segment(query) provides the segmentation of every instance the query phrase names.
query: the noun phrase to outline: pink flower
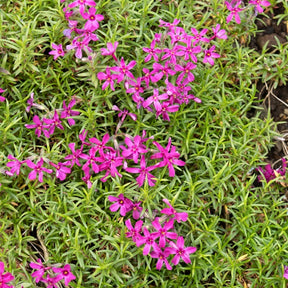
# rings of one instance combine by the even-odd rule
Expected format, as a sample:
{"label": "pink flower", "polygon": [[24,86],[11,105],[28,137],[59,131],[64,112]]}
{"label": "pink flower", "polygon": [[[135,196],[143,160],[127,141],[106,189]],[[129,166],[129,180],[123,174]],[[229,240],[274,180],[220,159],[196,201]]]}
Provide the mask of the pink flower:
{"label": "pink flower", "polygon": [[256,5],[256,8],[260,14],[261,13],[263,12],[263,8],[261,6],[267,7],[271,5],[272,4],[268,1],[258,0],[250,0],[248,4]]}
{"label": "pink flower", "polygon": [[4,283],[7,283],[14,280],[15,277],[10,273],[8,272],[4,274],[4,269],[5,267],[3,262],[0,262],[0,288],[12,288],[15,286],[10,286]]}
{"label": "pink flower", "polygon": [[118,116],[118,117],[122,117],[121,119],[122,123],[125,119],[128,114],[132,119],[134,121],[138,120],[137,119],[137,115],[133,113],[129,113],[128,110],[124,109],[125,110],[121,110],[115,105],[113,105],[112,108],[112,110],[117,111],[119,111]]}
{"label": "pink flower", "polygon": [[86,38],[81,41],[75,38],[74,38],[71,45],[67,45],[66,48],[68,50],[76,49],[76,53],[75,54],[76,58],[81,59],[83,55],[82,54],[82,50],[84,50],[87,54],[87,52],[91,53],[92,51],[92,50],[89,46],[88,48],[89,41],[90,40]]}
{"label": "pink flower", "polygon": [[97,74],[97,78],[100,80],[107,80],[103,83],[102,88],[102,90],[104,90],[110,85],[111,90],[115,91],[114,84],[114,80],[118,79],[118,75],[114,74],[111,74],[110,69],[108,66],[106,69],[106,73],[102,72],[100,72]]}
{"label": "pink flower", "polygon": [[128,70],[130,70],[136,65],[136,61],[135,60],[131,61],[128,65],[126,65],[124,60],[122,56],[119,66],[111,67],[111,70],[115,72],[118,72],[118,82],[116,83],[119,83],[124,80],[124,78],[128,77],[134,79],[134,78],[133,74]]}
{"label": "pink flower", "polygon": [[192,263],[189,257],[189,254],[195,253],[197,249],[196,247],[186,247],[185,249],[184,242],[184,238],[180,236],[179,236],[177,240],[177,246],[174,242],[170,241],[169,244],[172,247],[168,247],[164,250],[170,254],[176,254],[172,260],[171,262],[175,265],[176,265],[180,262],[179,261],[181,257],[186,264]]}
{"label": "pink flower", "polygon": [[242,1],[241,0],[237,0],[236,4],[234,5],[235,0],[232,0],[232,2],[225,1],[226,6],[227,8],[231,13],[227,16],[226,21],[228,24],[232,19],[234,17],[237,24],[240,24],[241,22],[240,16],[237,14],[243,10],[243,9],[237,7],[241,4]]}
{"label": "pink flower", "polygon": [[205,55],[203,61],[203,63],[207,63],[207,62],[211,65],[213,66],[214,64],[214,59],[212,58],[218,58],[221,56],[217,53],[213,52],[215,49],[215,45],[214,45],[208,50],[204,50]]}
{"label": "pink flower", "polygon": [[[2,96],[0,96],[0,102],[4,102],[6,98]],[[1,88],[0,89],[0,93],[6,92],[5,91],[5,90]]]}
{"label": "pink flower", "polygon": [[168,112],[177,112],[179,109],[179,105],[169,105],[171,104],[167,101],[162,103],[161,104],[161,109],[160,109],[156,111],[156,115],[157,119],[161,114],[163,118],[163,120],[168,121],[170,121],[170,118]]}
{"label": "pink flower", "polygon": [[82,152],[83,147],[80,148],[82,149],[75,150],[75,143],[69,143],[68,147],[69,147],[72,152],[72,154],[68,155],[63,159],[67,160],[71,160],[65,163],[69,164],[72,168],[76,162],[76,165],[80,167],[81,165],[79,161],[80,155]]}
{"label": "pink flower", "polygon": [[147,179],[149,187],[150,186],[154,186],[156,182],[156,178],[150,173],[148,173],[158,167],[156,165],[154,166],[146,167],[146,165],[145,156],[143,155],[142,154],[140,164],[140,168],[129,168],[131,167],[126,168],[126,171],[132,173],[140,173],[138,177],[136,179],[137,182],[140,187],[143,185],[145,180]]}
{"label": "pink flower", "polygon": [[92,6],[89,10],[89,13],[83,13],[82,16],[83,18],[87,20],[87,21],[85,24],[84,29],[87,29],[91,31],[92,32],[99,28],[99,24],[98,21],[100,21],[104,20],[104,16],[100,14],[94,14],[96,13],[96,9],[93,7]]}
{"label": "pink flower", "polygon": [[76,277],[72,274],[70,265],[68,264],[66,264],[63,268],[59,268],[53,267],[52,269],[54,273],[59,273],[56,277],[58,280],[65,279],[65,286],[68,286],[69,282],[72,281],[76,279]]}
{"label": "pink flower", "polygon": [[167,259],[167,258],[170,254],[167,250],[166,252],[167,247],[163,252],[160,247],[156,244],[157,245],[153,246],[154,251],[151,252],[150,255],[153,258],[158,258],[157,265],[156,263],[156,268],[157,270],[161,270],[164,262],[168,270],[172,270],[172,268]]}
{"label": "pink flower", "polygon": [[58,285],[55,285],[58,283],[59,279],[56,275],[56,277],[52,277],[48,274],[46,278],[44,279],[43,277],[41,281],[48,284],[47,287],[48,288],[58,288]]}
{"label": "pink flower", "polygon": [[26,162],[24,161],[19,161],[17,158],[13,157],[10,153],[7,158],[10,160],[14,160],[16,161],[11,161],[6,164],[6,166],[11,168],[9,172],[13,174],[19,175],[21,166],[21,165]]}
{"label": "pink flower", "polygon": [[139,219],[141,213],[143,209],[144,208],[140,207],[140,206],[142,202],[140,201],[138,202],[132,203],[131,208],[133,212],[133,214],[132,215],[135,220]]}
{"label": "pink flower", "polygon": [[129,231],[125,233],[127,238],[132,237],[132,240],[135,242],[141,237],[140,232],[142,232],[142,229],[143,221],[140,220],[136,222],[135,227],[134,229],[133,225],[132,227],[131,220],[129,219],[125,221],[125,224]]}
{"label": "pink flower", "polygon": [[35,180],[38,174],[38,178],[39,182],[43,182],[43,171],[50,174],[54,171],[52,169],[48,169],[44,167],[42,167],[43,163],[43,158],[42,158],[36,163],[38,164],[34,164],[31,160],[27,159],[26,162],[27,166],[32,169],[34,169],[29,173],[28,178],[30,180]]}
{"label": "pink flower", "polygon": [[153,227],[157,230],[157,232],[153,232],[152,234],[157,236],[157,239],[159,236],[159,247],[161,248],[165,247],[167,238],[173,239],[177,239],[178,235],[177,233],[173,232],[167,232],[171,229],[173,229],[174,220],[172,219],[168,220],[170,221],[165,222],[164,226],[162,227],[158,220],[159,218],[157,217],[152,223]]}
{"label": "pink flower", "polygon": [[159,60],[159,58],[157,54],[160,54],[162,50],[158,48],[154,49],[155,48],[155,44],[156,42],[157,41],[153,40],[150,45],[150,48],[145,48],[147,47],[142,48],[144,52],[148,53],[149,54],[145,57],[144,61],[145,63],[147,62],[153,57],[156,62],[160,61]]}
{"label": "pink flower", "polygon": [[83,13],[85,9],[86,5],[91,6],[96,6],[96,3],[92,0],[77,0],[73,2],[68,5],[69,8],[75,8],[73,7],[79,6],[79,10],[80,14],[84,14]]}
{"label": "pink flower", "polygon": [[113,204],[112,204],[109,209],[113,212],[116,212],[120,207],[120,215],[124,217],[125,216],[127,212],[131,210],[132,201],[124,196],[123,194],[120,194],[119,197],[112,196],[108,196],[108,200],[111,202],[117,202]]}
{"label": "pink flower", "polygon": [[179,224],[181,221],[186,222],[188,218],[188,213],[184,212],[177,212],[169,202],[169,200],[167,199],[163,199],[163,202],[167,204],[169,207],[170,208],[165,208],[161,210],[161,213],[166,215],[175,217],[175,218]]}
{"label": "pink flower", "polygon": [[29,112],[30,110],[34,105],[34,94],[33,91],[30,95],[30,97],[27,101],[28,106],[26,108],[26,112]]}
{"label": "pink flower", "polygon": [[56,127],[62,130],[64,130],[64,128],[61,123],[62,123],[56,110],[54,111],[54,115],[52,119],[48,119],[44,118],[43,121],[45,123],[49,125],[49,127],[48,131],[51,136],[53,134]]}
{"label": "pink flower", "polygon": [[45,271],[51,269],[51,267],[45,267],[42,263],[41,258],[37,259],[37,263],[33,262],[30,262],[30,266],[32,269],[36,269],[38,271],[34,271],[31,275],[34,279],[35,277],[35,282],[38,283],[40,281],[42,281]]}
{"label": "pink flower", "polygon": [[217,24],[215,28],[212,28],[212,30],[214,34],[211,38],[211,40],[215,38],[223,39],[227,39],[227,35],[225,30],[223,29],[220,30],[220,24]]}
{"label": "pink flower", "polygon": [[284,264],[284,272],[283,277],[287,279],[288,279],[288,266],[285,266]]}
{"label": "pink flower", "polygon": [[197,30],[198,29],[192,28],[191,27],[191,31],[194,36],[192,36],[190,37],[194,40],[193,45],[194,45],[201,41],[201,42],[205,42],[208,43],[209,41],[209,39],[205,37],[202,37],[207,33],[208,29],[203,29],[199,34]]}
{"label": "pink flower", "polygon": [[154,107],[155,107],[156,111],[160,111],[162,108],[162,106],[159,100],[164,100],[168,98],[168,95],[166,93],[159,95],[159,93],[158,89],[153,89],[153,95],[147,98],[142,104],[145,109],[153,103]]}
{"label": "pink flower", "polygon": [[68,163],[70,162],[66,162],[62,163],[60,161],[57,165],[52,162],[49,162],[49,164],[55,168],[56,168],[56,177],[60,179],[62,181],[66,179],[66,174],[70,174],[71,173],[71,169],[65,166],[70,164]]}
{"label": "pink flower", "polygon": [[24,126],[29,129],[34,129],[35,127],[35,135],[36,133],[37,137],[40,137],[41,133],[44,132],[42,133],[46,136],[45,137],[49,138],[50,136],[49,132],[47,130],[43,130],[49,128],[49,126],[43,124],[43,120],[42,122],[36,114],[33,118],[33,122],[36,124],[25,124]]}
{"label": "pink flower", "polygon": [[68,105],[67,107],[64,99],[63,104],[63,109],[64,109],[61,113],[61,118],[68,118],[67,120],[69,125],[71,126],[75,125],[75,120],[69,117],[71,116],[75,116],[80,114],[80,112],[71,110],[74,105],[75,105],[76,101],[74,98]]}
{"label": "pink flower", "polygon": [[157,168],[158,167],[168,166],[169,174],[170,178],[175,176],[175,171],[173,165],[184,166],[185,162],[178,159],[181,155],[176,151],[176,147],[174,146],[173,145],[171,149],[171,139],[170,137],[167,145],[166,148],[162,147],[158,142],[154,141],[153,143],[158,149],[160,151],[154,154],[149,158],[154,159],[164,158],[161,162],[157,164]]}
{"label": "pink flower", "polygon": [[119,42],[115,41],[114,44],[113,44],[109,42],[107,44],[107,49],[103,48],[99,49],[101,50],[101,55],[105,56],[110,55],[111,55],[116,62],[118,61],[117,57],[115,55],[116,50],[118,46]]}
{"label": "pink flower", "polygon": [[155,235],[154,235],[148,231],[146,227],[144,227],[143,230],[144,236],[140,236],[135,242],[137,247],[141,246],[141,245],[145,244],[143,251],[143,255],[148,255],[151,249],[152,246],[154,250],[157,245],[155,241],[155,239],[159,236]]}
{"label": "pink flower", "polygon": [[194,77],[195,78],[191,70],[195,69],[197,67],[194,63],[190,62],[188,62],[182,66],[178,64],[175,65],[175,71],[182,72],[178,77],[177,79],[178,81],[182,81],[183,77],[186,75],[189,81],[190,82],[194,81]]}
{"label": "pink flower", "polygon": [[133,158],[134,162],[134,163],[138,163],[138,158],[140,153],[147,153],[148,151],[145,146],[141,143],[141,136],[137,135],[136,135],[132,141],[129,137],[125,137],[124,141],[128,147],[128,148],[122,145],[119,147],[123,150],[122,152],[122,156],[127,159],[130,159],[130,155]]}
{"label": "pink flower", "polygon": [[64,56],[65,54],[64,50],[63,52],[62,44],[57,45],[53,43],[52,42],[52,47],[54,50],[55,51],[50,51],[49,53],[50,55],[54,55],[54,60],[55,60],[60,56]]}

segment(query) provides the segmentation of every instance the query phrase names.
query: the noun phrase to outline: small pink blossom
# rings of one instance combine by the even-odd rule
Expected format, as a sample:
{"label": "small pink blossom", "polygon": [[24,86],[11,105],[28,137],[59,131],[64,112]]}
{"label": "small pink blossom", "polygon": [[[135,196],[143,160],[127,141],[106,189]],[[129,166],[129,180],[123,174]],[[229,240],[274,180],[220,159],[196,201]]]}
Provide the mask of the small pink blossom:
{"label": "small pink blossom", "polygon": [[59,56],[64,56],[65,54],[64,50],[63,49],[62,44],[57,45],[53,43],[52,42],[52,47],[54,50],[49,52],[50,55],[54,55],[53,59],[54,58],[55,61]]}
{"label": "small pink blossom", "polygon": [[165,208],[161,210],[161,213],[166,215],[175,217],[175,218],[179,224],[181,221],[186,222],[188,218],[188,213],[184,212],[177,212],[170,203],[168,199],[163,199],[163,202],[169,206],[169,208]]}
{"label": "small pink blossom", "polygon": [[116,202],[110,206],[110,210],[113,212],[116,212],[120,207],[120,214],[121,216],[125,216],[127,212],[131,210],[132,202],[131,200],[123,196],[125,195],[121,194],[117,197],[111,195],[107,197],[110,202]]}
{"label": "small pink blossom", "polygon": [[71,268],[69,264],[66,264],[63,268],[59,268],[53,267],[52,269],[54,273],[59,273],[56,277],[58,281],[62,279],[66,280],[65,281],[65,286],[68,286],[70,281],[72,281],[76,279],[76,278],[71,271]]}
{"label": "small pink blossom", "polygon": [[256,5],[256,8],[260,14],[261,13],[264,11],[262,7],[261,6],[267,7],[271,5],[272,4],[268,1],[258,0],[250,0],[248,4]]}
{"label": "small pink blossom", "polygon": [[213,66],[214,64],[214,58],[220,58],[221,56],[217,53],[213,52],[215,49],[215,45],[214,45],[208,50],[204,50],[205,55],[203,61],[203,63],[208,63]]}

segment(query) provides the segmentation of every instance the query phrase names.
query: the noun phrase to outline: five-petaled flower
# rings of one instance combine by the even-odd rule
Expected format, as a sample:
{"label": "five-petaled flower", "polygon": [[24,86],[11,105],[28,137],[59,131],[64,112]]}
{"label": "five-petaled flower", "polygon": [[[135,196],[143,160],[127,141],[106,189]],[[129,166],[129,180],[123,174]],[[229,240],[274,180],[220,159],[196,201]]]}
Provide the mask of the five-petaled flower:
{"label": "five-petaled flower", "polygon": [[43,182],[43,171],[49,174],[50,174],[54,171],[51,169],[49,169],[41,166],[43,166],[43,158],[42,158],[35,164],[29,159],[26,160],[26,163],[29,168],[34,169],[29,173],[28,178],[30,180],[35,180],[38,174],[38,178],[39,182]]}
{"label": "five-petaled flower", "polygon": [[271,5],[272,4],[268,1],[264,0],[250,0],[249,3],[249,4],[256,5],[256,8],[260,14],[261,13],[264,11],[262,7],[261,6],[267,7]]}
{"label": "five-petaled flower", "polygon": [[185,247],[184,244],[184,238],[181,236],[180,235],[177,239],[177,243],[176,245],[173,241],[169,241],[169,245],[172,247],[168,247],[164,250],[170,254],[175,254],[175,255],[171,262],[175,265],[176,265],[180,262],[179,261],[181,257],[186,264],[192,263],[189,257],[189,254],[196,252],[197,248],[195,247]]}
{"label": "five-petaled flower", "polygon": [[121,216],[125,216],[127,212],[131,210],[132,201],[124,196],[125,195],[121,194],[117,197],[113,196],[108,196],[108,200],[111,202],[117,202],[110,206],[110,210],[113,212],[117,211],[120,207],[120,214]]}
{"label": "five-petaled flower", "polygon": [[52,43],[52,47],[54,50],[49,52],[50,55],[54,55],[53,59],[54,58],[55,61],[59,56],[64,56],[65,54],[64,50],[63,49],[62,44],[57,45],[54,43]]}
{"label": "five-petaled flower", "polygon": [[76,278],[71,271],[71,268],[69,264],[67,264],[62,268],[53,267],[52,269],[54,273],[60,273],[55,277],[59,282],[62,279],[64,279],[65,286],[68,286],[69,282],[76,279]]}

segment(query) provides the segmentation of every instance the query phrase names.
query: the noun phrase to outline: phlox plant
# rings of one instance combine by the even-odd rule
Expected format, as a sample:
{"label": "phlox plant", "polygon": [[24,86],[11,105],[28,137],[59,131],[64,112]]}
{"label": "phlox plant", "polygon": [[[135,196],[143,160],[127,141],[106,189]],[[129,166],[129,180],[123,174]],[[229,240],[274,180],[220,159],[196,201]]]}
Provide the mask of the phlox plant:
{"label": "phlox plant", "polygon": [[[286,176],[286,160],[279,169],[258,166],[269,146],[273,135],[271,121],[261,122],[257,117],[249,119],[245,115],[253,104],[256,88],[252,85],[249,73],[241,73],[236,86],[233,79],[246,63],[237,66],[235,54],[244,61],[249,53],[242,53],[237,42],[230,33],[230,29],[251,29],[249,21],[242,28],[245,12],[249,10],[256,16],[275,4],[267,1],[212,1],[132,1],[54,0],[33,2],[29,0],[10,8],[9,3],[1,4],[1,25],[5,28],[0,53],[5,52],[0,68],[6,71],[0,81],[0,135],[2,140],[0,155],[0,288],[38,286],[59,287],[202,287],[215,284],[215,287],[281,287],[287,277],[287,266],[282,265],[286,251],[283,206],[265,185],[260,189],[253,186],[255,179],[262,183]],[[258,174],[249,178],[246,171],[255,166]],[[30,50],[34,53],[26,62],[22,59]]]}

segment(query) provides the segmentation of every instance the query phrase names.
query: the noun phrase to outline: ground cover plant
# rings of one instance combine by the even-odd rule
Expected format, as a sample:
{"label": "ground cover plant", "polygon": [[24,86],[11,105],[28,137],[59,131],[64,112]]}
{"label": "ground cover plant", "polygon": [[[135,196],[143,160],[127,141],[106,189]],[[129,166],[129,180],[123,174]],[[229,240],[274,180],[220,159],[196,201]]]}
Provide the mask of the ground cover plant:
{"label": "ground cover plant", "polygon": [[260,52],[248,45],[257,31],[255,20],[260,13],[263,17],[281,4],[285,12],[276,16],[281,21],[286,20],[288,6],[280,1],[176,1],[88,0],[84,1],[29,0],[0,2],[0,74],[0,184],[0,287],[257,287],[287,287],[287,245],[286,158],[275,166],[265,165],[265,157],[279,135],[269,114],[264,116],[258,105],[257,82],[273,81],[274,88],[286,83],[286,45],[275,40],[278,48],[267,54],[267,43]]}

